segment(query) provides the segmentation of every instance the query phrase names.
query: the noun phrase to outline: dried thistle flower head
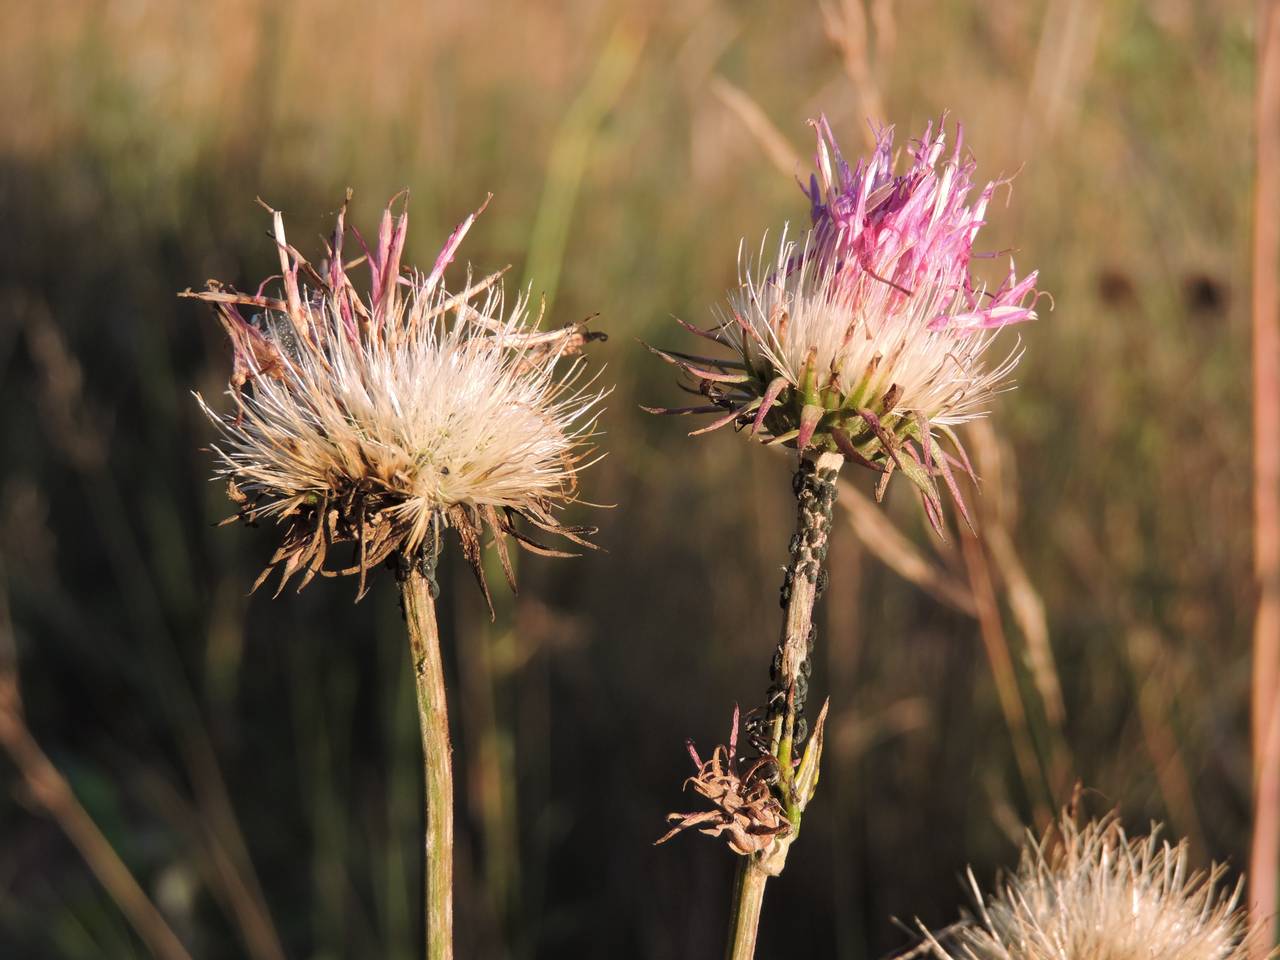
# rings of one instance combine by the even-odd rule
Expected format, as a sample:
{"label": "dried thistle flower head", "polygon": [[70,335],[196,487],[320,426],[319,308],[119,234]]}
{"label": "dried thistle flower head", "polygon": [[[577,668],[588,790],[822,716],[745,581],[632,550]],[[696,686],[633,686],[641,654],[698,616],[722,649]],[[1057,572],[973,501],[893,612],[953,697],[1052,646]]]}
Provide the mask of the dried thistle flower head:
{"label": "dried thistle flower head", "polygon": [[1079,826],[1066,814],[1040,841],[1030,839],[1015,873],[1001,884],[993,897],[984,899],[970,873],[976,901],[976,918],[957,933],[955,953],[949,954],[933,941],[935,952],[949,960],[1243,960],[1248,954],[1250,935],[1245,913],[1239,905],[1243,881],[1228,889],[1220,885],[1226,868],[1215,864],[1207,872],[1190,869],[1186,840],[1174,845],[1159,839],[1157,825],[1147,837],[1128,838],[1114,815]]}
{"label": "dried thistle flower head", "polygon": [[738,756],[740,711],[735,707],[728,745],[718,745],[704,763],[691,740],[685,743],[697,772],[685,782],[712,804],[709,810],[667,814],[668,822],[674,824],[655,844],[661,844],[689,828],[713,837],[726,836],[730,850],[742,856],[755,855],[757,865],[770,875],[779,875],[785,863],[790,844],[798,834],[800,817],[816,793],[829,700],[820,709],[811,739],[801,756],[789,758],[795,775],[790,778],[779,777],[781,759],[763,750],[753,759]]}
{"label": "dried thistle flower head", "polygon": [[[233,345],[232,413],[217,413],[196,396],[223,435],[215,450],[243,521],[272,520],[284,528],[284,538],[254,588],[279,567],[281,587],[300,573],[299,590],[317,575],[358,574],[363,595],[367,570],[392,557],[404,571],[416,563],[431,577],[442,531],[453,528],[488,600],[481,564],[481,540],[489,529],[511,580],[505,534],[536,553],[568,555],[543,546],[517,528],[516,518],[585,546],[587,529],[560,525],[554,513],[573,499],[601,393],[583,381],[581,359],[559,364],[593,337],[582,324],[540,333],[522,298],[508,306],[494,274],[451,296],[443,289],[442,276],[476,215],[469,216],[452,234],[427,275],[400,269],[408,216],[385,211],[375,244],[363,252],[371,275],[367,294],[360,295],[343,259],[345,203],[322,264],[315,268],[287,243],[280,213],[272,212],[282,271],[280,296],[238,294],[215,283],[197,297],[213,303]],[[353,544],[353,561],[333,567],[326,563],[331,545]]]}
{"label": "dried thistle flower head", "polygon": [[[970,469],[952,427],[981,415],[992,394],[1004,386],[1019,357],[1017,347],[989,369],[984,360],[998,328],[1037,317],[1032,306],[1036,273],[1017,280],[1013,271],[994,292],[977,283],[968,272],[975,238],[997,183],[988,183],[970,204],[975,163],[962,157],[959,132],[955,150],[944,160],[944,133],[931,125],[910,149],[911,164],[905,173],[894,174],[893,128],[880,131],[873,156],[849,168],[824,118],[814,123],[818,136],[817,170],[808,187],[813,227],[800,241],[783,236],[776,255],[767,254],[763,243],[755,260],[739,255],[739,282],[719,323],[709,330],[688,329],[734,352],[729,359],[656,351],[690,375],[708,403],[661,413],[718,413],[717,419],[694,434],[733,424],[768,443],[836,453],[888,476],[899,469],[919,487],[936,527],[941,508],[934,477],[941,477],[964,513],[951,467]],[[944,437],[954,445],[955,455],[941,449]]]}
{"label": "dried thistle flower head", "polygon": [[785,810],[771,788],[772,780],[776,778],[776,760],[771,757],[759,757],[745,761],[737,756],[739,711],[735,708],[729,743],[715,748],[705,763],[690,740],[686,745],[697,772],[685,782],[713,805],[709,810],[668,814],[667,820],[675,825],[654,844],[661,844],[687,829],[695,829],[714,838],[725,834],[731,851],[743,856],[765,851],[777,838],[786,836],[792,829]]}

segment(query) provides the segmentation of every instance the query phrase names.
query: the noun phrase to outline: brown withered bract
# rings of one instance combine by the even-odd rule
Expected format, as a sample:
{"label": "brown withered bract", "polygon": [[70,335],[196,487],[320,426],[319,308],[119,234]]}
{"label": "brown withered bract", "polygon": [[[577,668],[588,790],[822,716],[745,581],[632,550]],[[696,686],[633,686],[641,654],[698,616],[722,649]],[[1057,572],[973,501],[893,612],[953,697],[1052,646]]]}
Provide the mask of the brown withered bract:
{"label": "brown withered bract", "polygon": [[764,851],[778,838],[790,833],[791,825],[781,804],[770,787],[769,774],[776,765],[774,758],[765,756],[743,761],[736,755],[740,711],[735,707],[729,743],[715,747],[709,759],[703,762],[691,740],[686,744],[698,772],[685,783],[713,804],[713,809],[686,813],[671,812],[666,819],[675,825],[654,844],[661,844],[684,830],[693,829],[712,837],[726,835],[730,850],[744,856]]}

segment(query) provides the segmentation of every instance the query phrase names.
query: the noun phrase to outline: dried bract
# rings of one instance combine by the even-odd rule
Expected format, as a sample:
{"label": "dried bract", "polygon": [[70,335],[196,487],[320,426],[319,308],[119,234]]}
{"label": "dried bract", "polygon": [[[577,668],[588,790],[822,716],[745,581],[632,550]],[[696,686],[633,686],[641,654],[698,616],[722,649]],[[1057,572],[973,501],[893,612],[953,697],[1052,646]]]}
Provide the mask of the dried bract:
{"label": "dried bract", "polygon": [[712,809],[688,813],[671,813],[666,817],[674,826],[655,843],[663,843],[683,831],[691,828],[712,837],[726,835],[729,848],[739,855],[762,853],[778,838],[787,835],[792,829],[781,804],[770,787],[771,773],[777,762],[771,757],[761,757],[743,762],[737,755],[739,712],[735,709],[729,744],[717,746],[704,763],[691,741],[686,745],[698,772],[685,783],[712,803]]}
{"label": "dried bract", "polygon": [[[404,571],[417,564],[430,577],[443,530],[454,529],[488,599],[481,563],[482,539],[491,532],[510,580],[505,535],[537,553],[564,556],[520,531],[517,518],[583,546],[589,529],[562,525],[555,512],[576,498],[578,471],[587,455],[601,393],[585,381],[581,359],[559,363],[596,337],[581,323],[556,331],[538,331],[522,298],[507,308],[496,273],[450,295],[442,279],[475,215],[468,217],[452,234],[427,275],[401,269],[408,215],[384,212],[376,241],[355,263],[344,263],[345,203],[322,263],[315,267],[286,242],[281,214],[272,211],[282,270],[276,294],[243,294],[214,283],[195,296],[213,304],[232,342],[231,413],[218,413],[196,397],[223,434],[216,452],[241,520],[277,522],[285,535],[255,587],[274,569],[281,570],[280,589],[297,574],[302,588],[316,575],[357,574],[363,595],[368,570],[391,558]],[[359,293],[349,271],[366,261],[370,278],[366,293]],[[330,547],[353,544],[351,562],[330,564]]]}

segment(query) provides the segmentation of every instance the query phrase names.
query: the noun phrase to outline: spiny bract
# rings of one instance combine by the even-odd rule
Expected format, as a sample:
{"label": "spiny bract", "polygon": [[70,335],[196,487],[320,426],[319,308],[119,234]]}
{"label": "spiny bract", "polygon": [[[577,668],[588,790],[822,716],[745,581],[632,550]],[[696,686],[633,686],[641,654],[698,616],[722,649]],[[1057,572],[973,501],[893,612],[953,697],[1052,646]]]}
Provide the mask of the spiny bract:
{"label": "spiny bract", "polygon": [[[297,573],[302,587],[316,575],[359,574],[362,594],[367,570],[392,557],[404,571],[417,563],[430,575],[443,529],[453,527],[488,599],[480,560],[481,538],[490,529],[510,580],[505,534],[534,551],[558,555],[517,530],[516,517],[585,545],[586,529],[560,525],[553,512],[573,499],[601,393],[583,383],[581,358],[559,365],[594,337],[582,323],[543,333],[521,298],[507,311],[496,273],[451,296],[443,289],[443,274],[476,215],[469,216],[452,234],[428,275],[400,270],[408,216],[385,211],[376,243],[363,251],[371,277],[368,295],[359,296],[342,257],[346,207],[344,203],[323,263],[315,268],[286,242],[281,214],[272,211],[282,270],[279,297],[232,292],[213,282],[197,297],[213,303],[234,347],[230,390],[233,412],[220,415],[196,397],[221,431],[218,474],[228,479],[230,495],[245,521],[273,520],[285,528],[284,540],[256,585],[278,566],[281,589]],[[325,565],[331,544],[353,543],[354,559],[335,569]]]}

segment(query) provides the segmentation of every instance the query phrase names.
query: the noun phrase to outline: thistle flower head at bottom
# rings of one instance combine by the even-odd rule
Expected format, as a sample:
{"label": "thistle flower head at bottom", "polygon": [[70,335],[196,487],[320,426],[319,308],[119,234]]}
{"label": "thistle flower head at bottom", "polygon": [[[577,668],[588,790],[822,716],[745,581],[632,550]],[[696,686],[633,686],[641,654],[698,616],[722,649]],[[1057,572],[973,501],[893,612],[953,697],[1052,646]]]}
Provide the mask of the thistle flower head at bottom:
{"label": "thistle flower head at bottom", "polygon": [[[214,284],[197,296],[213,303],[234,347],[230,413],[217,412],[196,396],[223,436],[214,448],[240,518],[251,523],[271,520],[284,529],[284,538],[255,586],[278,568],[281,588],[296,574],[304,587],[315,575],[359,574],[363,594],[367,570],[388,559],[432,569],[443,530],[454,529],[488,599],[481,563],[481,538],[490,530],[510,580],[505,535],[531,550],[561,555],[518,530],[517,519],[585,546],[585,529],[561,525],[554,512],[576,498],[578,470],[587,455],[601,393],[584,382],[581,359],[559,364],[592,337],[580,324],[550,332],[537,331],[522,299],[508,309],[494,275],[451,296],[442,288],[443,273],[473,217],[460,224],[426,276],[399,268],[408,218],[385,213],[376,246],[366,251],[371,277],[367,295],[360,295],[342,260],[345,205],[323,264],[315,268],[286,243],[280,214],[275,214],[276,241],[281,253],[280,297],[241,294]],[[350,543],[352,560],[331,566],[330,548]]]}
{"label": "thistle flower head at bottom", "polygon": [[951,953],[930,938],[936,955],[945,960],[1240,960],[1248,957],[1251,935],[1245,913],[1239,904],[1243,881],[1230,888],[1221,886],[1226,867],[1214,865],[1204,872],[1190,869],[1186,841],[1173,844],[1159,839],[1157,825],[1147,837],[1128,838],[1114,815],[1079,826],[1072,817],[1064,815],[1057,827],[1025,846],[1017,871],[998,885],[995,895],[984,899],[970,873],[975,899],[974,917],[957,932]]}

